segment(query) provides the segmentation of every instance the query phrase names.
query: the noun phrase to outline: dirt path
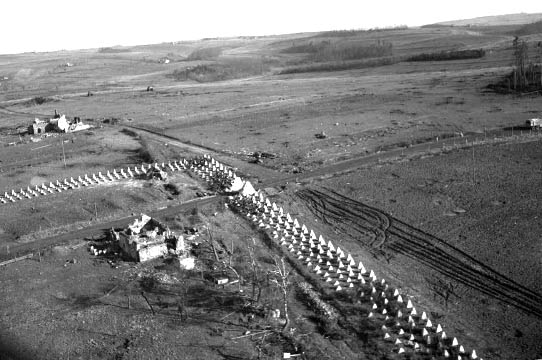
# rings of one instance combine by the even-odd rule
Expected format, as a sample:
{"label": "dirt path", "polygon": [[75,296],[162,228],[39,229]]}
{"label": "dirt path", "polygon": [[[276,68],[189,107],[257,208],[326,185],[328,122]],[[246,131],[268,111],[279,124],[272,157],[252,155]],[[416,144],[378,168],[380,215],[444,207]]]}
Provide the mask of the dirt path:
{"label": "dirt path", "polygon": [[449,244],[445,241],[410,225],[380,210],[354,200],[328,189],[312,189],[308,188],[297,192],[298,197],[306,203],[314,214],[327,223],[335,227],[344,233],[349,234],[360,240],[365,247],[388,255],[401,254],[471,288],[476,289],[487,295],[520,309],[531,315],[542,319],[542,295],[535,292],[521,285],[492,269],[468,254]]}

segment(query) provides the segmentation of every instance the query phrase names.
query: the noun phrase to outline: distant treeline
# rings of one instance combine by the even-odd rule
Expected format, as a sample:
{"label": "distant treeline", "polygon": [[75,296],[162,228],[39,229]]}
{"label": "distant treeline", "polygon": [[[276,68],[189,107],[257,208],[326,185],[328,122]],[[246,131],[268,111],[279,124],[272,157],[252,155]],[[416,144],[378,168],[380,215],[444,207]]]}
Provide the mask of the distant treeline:
{"label": "distant treeline", "polygon": [[444,51],[433,53],[423,53],[412,56],[407,59],[407,61],[443,61],[454,60],[471,59],[480,58],[485,56],[485,50],[481,49],[475,49],[471,50],[462,50],[448,51]]}
{"label": "distant treeline", "polygon": [[104,47],[103,47],[98,50],[99,53],[122,53],[131,52],[131,49],[125,48]]}
{"label": "distant treeline", "polygon": [[315,62],[338,61],[358,60],[363,59],[387,56],[391,56],[393,51],[392,43],[379,40],[372,44],[357,43],[353,42],[341,42],[337,43],[326,40],[318,42],[312,41],[308,43],[292,46],[283,50],[282,53],[294,54],[299,53],[304,53],[309,54],[307,60]]}
{"label": "distant treeline", "polygon": [[542,20],[540,21],[539,21],[522,26],[521,28],[514,32],[514,35],[519,36],[523,36],[542,33]]}
{"label": "distant treeline", "polygon": [[239,58],[237,59],[222,59],[220,63],[201,64],[191,67],[176,70],[169,76],[178,81],[184,81],[191,80],[199,82],[208,82],[219,81],[257,75],[259,75],[269,70],[269,62],[264,59],[256,58]]}
{"label": "distant treeline", "polygon": [[376,27],[376,28],[367,29],[337,30],[327,31],[319,33],[316,37],[347,37],[354,36],[366,33],[375,32],[381,32],[397,30],[405,30],[409,28],[405,25],[400,25],[400,26],[380,28]]}
{"label": "distant treeline", "polygon": [[186,59],[187,61],[206,60],[214,60],[218,58],[222,53],[223,49],[220,47],[206,47],[208,48],[203,48],[197,49],[190,53]]}
{"label": "distant treeline", "polygon": [[401,59],[391,56],[387,57],[383,57],[354,61],[341,61],[318,63],[312,63],[288,67],[280,71],[279,74],[290,74],[312,72],[343,71],[344,70],[361,69],[381,66],[390,65],[399,62]]}

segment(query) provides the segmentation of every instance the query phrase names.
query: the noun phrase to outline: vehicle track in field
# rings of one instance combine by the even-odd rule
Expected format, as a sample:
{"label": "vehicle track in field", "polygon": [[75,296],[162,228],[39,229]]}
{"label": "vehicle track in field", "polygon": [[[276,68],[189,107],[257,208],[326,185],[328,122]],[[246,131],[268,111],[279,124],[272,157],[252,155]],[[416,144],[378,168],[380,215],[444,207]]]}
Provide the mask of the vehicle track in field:
{"label": "vehicle track in field", "polygon": [[378,209],[349,198],[329,189],[317,188],[306,188],[297,192],[297,196],[306,203],[311,211],[318,217],[340,231],[360,240],[364,246],[375,252],[386,254],[400,254],[408,257],[455,281],[480,291],[489,296],[520,309],[529,314],[542,318],[542,295],[525,287],[511,279],[497,272],[468,254],[437,237],[393,217]]}

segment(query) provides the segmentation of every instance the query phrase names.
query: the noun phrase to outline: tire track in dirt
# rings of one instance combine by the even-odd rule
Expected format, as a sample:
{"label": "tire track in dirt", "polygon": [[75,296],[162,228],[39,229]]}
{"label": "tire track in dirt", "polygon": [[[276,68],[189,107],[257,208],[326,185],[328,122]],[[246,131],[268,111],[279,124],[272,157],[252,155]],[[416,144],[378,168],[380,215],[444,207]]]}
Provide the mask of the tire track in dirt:
{"label": "tire track in dirt", "polygon": [[[522,310],[529,314],[542,318],[542,295],[529,289],[499,273],[461,250],[447,243],[441,239],[395,218],[382,211],[342,195],[332,190],[308,188],[297,192],[297,196],[304,201],[315,215],[340,231],[359,239],[362,234],[360,241],[373,252],[385,254],[402,254],[457,282],[478,290],[485,294]],[[384,238],[382,242],[382,233]]]}

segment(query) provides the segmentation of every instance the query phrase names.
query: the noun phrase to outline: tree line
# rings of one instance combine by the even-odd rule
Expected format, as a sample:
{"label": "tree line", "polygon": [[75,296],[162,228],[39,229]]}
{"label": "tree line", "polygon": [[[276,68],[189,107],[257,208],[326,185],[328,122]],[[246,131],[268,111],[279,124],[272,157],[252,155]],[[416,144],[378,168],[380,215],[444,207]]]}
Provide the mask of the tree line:
{"label": "tree line", "polygon": [[536,43],[536,54],[535,63],[529,57],[529,45],[525,40],[521,40],[516,36],[513,41],[514,61],[512,73],[508,80],[508,88],[518,92],[533,91],[537,91],[542,90],[542,42],[540,41]]}

